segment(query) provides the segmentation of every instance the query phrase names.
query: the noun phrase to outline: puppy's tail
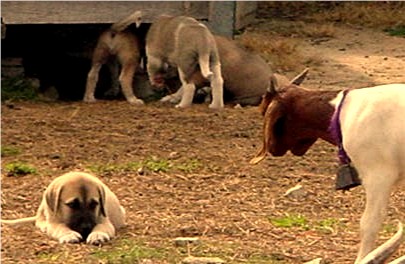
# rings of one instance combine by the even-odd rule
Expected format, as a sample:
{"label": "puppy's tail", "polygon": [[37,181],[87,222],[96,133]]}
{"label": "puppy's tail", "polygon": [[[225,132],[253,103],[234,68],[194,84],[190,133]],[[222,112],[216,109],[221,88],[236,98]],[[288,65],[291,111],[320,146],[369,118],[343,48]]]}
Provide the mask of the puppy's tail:
{"label": "puppy's tail", "polygon": [[7,220],[1,219],[0,222],[1,224],[14,225],[24,224],[31,223],[35,222],[37,218],[36,216],[32,216],[32,217],[21,218],[12,220]]}
{"label": "puppy's tail", "polygon": [[130,25],[134,23],[136,24],[136,27],[139,27],[142,22],[142,12],[140,11],[136,11],[132,13],[132,14],[125,18],[115,23],[111,26],[111,30],[112,30],[116,32],[120,32],[124,30]]}

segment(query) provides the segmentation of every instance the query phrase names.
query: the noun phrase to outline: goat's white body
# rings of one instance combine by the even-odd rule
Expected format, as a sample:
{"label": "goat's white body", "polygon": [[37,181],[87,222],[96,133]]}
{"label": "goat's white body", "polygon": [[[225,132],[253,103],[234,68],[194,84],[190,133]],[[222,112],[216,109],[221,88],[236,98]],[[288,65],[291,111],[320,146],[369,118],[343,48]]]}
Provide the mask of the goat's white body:
{"label": "goat's white body", "polygon": [[[356,260],[356,264],[374,248],[374,244],[386,210],[390,194],[394,187],[405,182],[405,84],[390,84],[350,91],[343,103],[340,118],[343,141],[343,145],[354,166],[358,170],[366,195],[366,207],[360,222],[360,230],[361,240],[360,249]],[[338,104],[342,97],[341,92],[334,103]]]}

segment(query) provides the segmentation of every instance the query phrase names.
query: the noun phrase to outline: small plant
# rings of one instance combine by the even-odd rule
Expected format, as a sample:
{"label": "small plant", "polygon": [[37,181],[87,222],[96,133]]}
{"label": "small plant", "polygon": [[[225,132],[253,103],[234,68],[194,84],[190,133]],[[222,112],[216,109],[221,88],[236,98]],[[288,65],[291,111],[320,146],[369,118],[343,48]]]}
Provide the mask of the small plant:
{"label": "small plant", "polygon": [[154,172],[165,172],[169,171],[172,167],[172,165],[169,161],[165,160],[153,159],[149,159],[145,161],[144,160],[143,165],[145,168]]}
{"label": "small plant", "polygon": [[190,173],[201,167],[202,165],[199,161],[195,159],[190,159],[192,160],[187,160],[187,161],[181,164],[179,164],[175,166],[177,169],[187,173]]}
{"label": "small plant", "polygon": [[30,165],[27,164],[22,162],[14,162],[6,165],[5,168],[6,171],[8,176],[23,176],[29,174],[34,174],[38,171],[35,168]]}
{"label": "small plant", "polygon": [[334,233],[337,228],[343,224],[337,219],[333,218],[328,218],[318,221],[316,224],[316,229],[321,230],[319,231],[330,233]]}
{"label": "small plant", "polygon": [[1,100],[4,101],[13,100],[11,101],[20,100],[34,100],[38,98],[37,92],[36,91],[34,87],[26,80],[21,76],[21,77],[4,78],[1,82]]}
{"label": "small plant", "polygon": [[403,26],[392,27],[394,28],[390,28],[383,30],[386,32],[391,36],[405,37],[405,25],[401,25]]}
{"label": "small plant", "polygon": [[20,150],[17,148],[13,146],[1,146],[1,157],[15,156],[16,155],[20,154]]}
{"label": "small plant", "polygon": [[106,261],[102,263],[139,263],[143,260],[149,260],[156,259],[154,260],[163,259],[167,258],[167,253],[164,249],[152,248],[148,247],[130,240],[122,240],[121,243],[112,249],[108,250],[105,250],[101,248],[93,252],[92,256],[100,260]]}
{"label": "small plant", "polygon": [[277,218],[270,218],[270,222],[276,227],[287,228],[296,227],[300,227],[306,229],[308,229],[308,220],[303,216],[299,214],[298,215],[294,215],[286,214],[286,216]]}

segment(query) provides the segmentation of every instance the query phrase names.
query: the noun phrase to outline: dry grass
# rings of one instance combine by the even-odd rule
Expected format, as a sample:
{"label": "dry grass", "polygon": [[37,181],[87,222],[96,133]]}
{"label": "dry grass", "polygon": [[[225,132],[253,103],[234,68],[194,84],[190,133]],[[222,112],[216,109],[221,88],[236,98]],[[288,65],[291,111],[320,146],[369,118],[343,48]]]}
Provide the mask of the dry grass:
{"label": "dry grass", "polygon": [[376,2],[259,2],[259,17],[272,18],[285,18],[297,20],[310,21],[321,23],[330,22],[335,22],[377,28],[387,28],[401,25],[405,25],[405,2],[383,2],[380,1]]}
{"label": "dry grass", "polygon": [[314,66],[320,64],[321,59],[315,55],[308,55],[303,52],[300,47],[301,40],[295,38],[291,38],[275,33],[262,31],[261,33],[255,31],[253,32],[246,32],[240,36],[239,41],[248,49],[258,53],[268,62],[274,71],[295,71],[300,70],[305,66]]}
{"label": "dry grass", "polygon": [[272,69],[287,70],[293,70],[297,68],[301,63],[303,59],[301,54],[297,49],[298,45],[298,41],[295,40],[277,36],[270,36],[257,33],[247,33],[242,35],[240,39],[241,43],[249,49],[259,53],[270,64]]}

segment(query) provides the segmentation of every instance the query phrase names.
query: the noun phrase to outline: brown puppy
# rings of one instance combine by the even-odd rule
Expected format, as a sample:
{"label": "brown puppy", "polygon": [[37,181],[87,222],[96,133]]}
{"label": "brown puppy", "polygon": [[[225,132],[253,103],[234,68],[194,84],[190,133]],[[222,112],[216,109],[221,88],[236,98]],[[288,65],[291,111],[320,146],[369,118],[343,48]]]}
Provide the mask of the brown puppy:
{"label": "brown puppy", "polygon": [[172,16],[160,16],[151,26],[147,34],[146,40],[147,70],[152,85],[159,87],[164,87],[164,79],[166,72],[169,67],[175,67],[177,68],[182,87],[181,102],[175,107],[186,107],[191,106],[195,90],[195,84],[192,79],[192,75],[199,70],[204,78],[210,81],[212,88],[212,103],[208,106],[211,108],[223,108],[223,80],[221,74],[220,62],[216,43],[212,34],[205,25],[190,17],[182,16],[170,17]]}
{"label": "brown puppy", "polygon": [[[96,86],[98,79],[99,72],[103,64],[107,63],[110,56],[116,56],[121,66],[121,72],[119,76],[119,80],[124,96],[129,103],[138,104],[143,104],[144,102],[135,96],[132,87],[133,77],[140,63],[141,57],[141,45],[139,40],[132,32],[124,30],[131,24],[135,22],[137,27],[139,27],[141,20],[141,11],[136,11],[128,17],[114,24],[107,30],[101,34],[93,53],[92,62],[92,66],[88,74],[85,94],[83,100],[86,102],[93,102],[96,100],[94,96]],[[118,85],[116,85],[115,89],[118,90]]]}
{"label": "brown puppy", "polygon": [[53,180],[44,193],[39,207],[36,216],[12,220],[1,220],[1,223],[13,225],[27,223],[35,221],[35,225],[43,232],[62,243],[76,243],[84,240],[89,244],[101,244],[111,239],[115,234],[115,230],[125,225],[125,211],[112,191],[96,177],[90,174],[81,172],[69,172]]}

